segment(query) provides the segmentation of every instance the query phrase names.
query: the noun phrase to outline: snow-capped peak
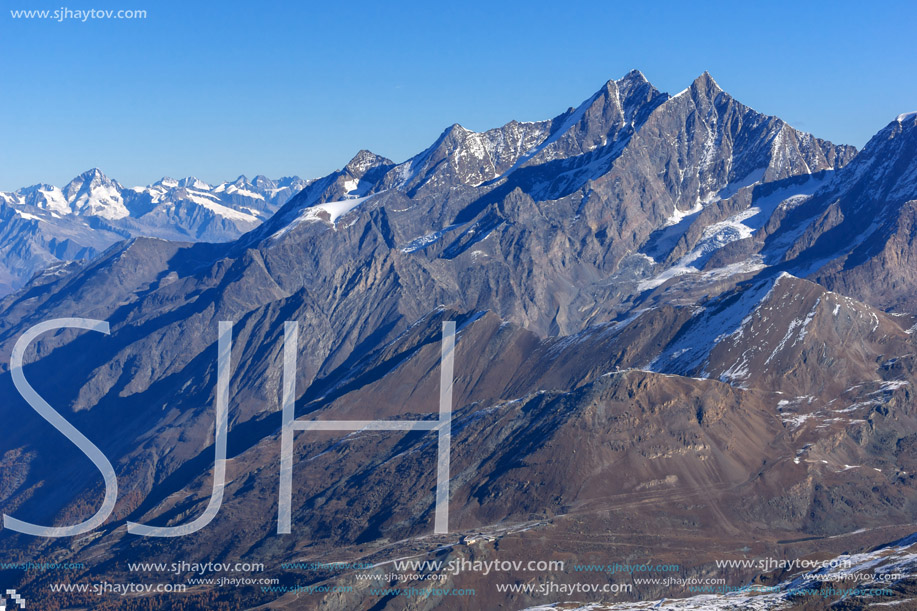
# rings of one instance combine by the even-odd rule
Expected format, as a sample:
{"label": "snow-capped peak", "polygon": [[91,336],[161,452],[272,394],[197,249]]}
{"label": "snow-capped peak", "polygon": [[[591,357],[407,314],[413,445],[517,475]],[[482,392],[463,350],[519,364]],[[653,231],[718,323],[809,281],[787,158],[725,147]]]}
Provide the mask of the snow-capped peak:
{"label": "snow-capped peak", "polygon": [[181,187],[208,191],[212,188],[209,184],[196,178],[197,177],[190,176],[185,178],[178,181],[177,185]]}
{"label": "snow-capped peak", "polygon": [[[165,233],[153,231],[150,235],[164,235],[172,239],[185,237],[182,219],[172,218],[175,214],[197,216],[202,208],[207,210],[203,218],[210,214],[239,225],[239,231],[248,230],[265,219],[310,182],[294,176],[275,181],[260,175],[256,179],[257,185],[248,182],[244,175],[232,182],[224,182],[215,188],[192,175],[178,180],[167,176],[148,186],[124,187],[96,167],[82,173],[62,188],[41,184],[2,194],[0,201],[21,209],[20,213],[33,214],[35,209],[45,210],[58,217],[99,217],[114,221],[128,217],[154,219],[170,218]],[[208,239],[226,239],[225,230],[231,238],[239,233],[223,225],[224,229],[216,230]]]}
{"label": "snow-capped peak", "polygon": [[71,210],[82,216],[97,216],[109,219],[116,219],[129,216],[129,212],[124,205],[121,193],[122,189],[121,185],[108,177],[96,167],[83,173],[68,184],[63,190],[63,194],[67,201]]}
{"label": "snow-capped peak", "polygon": [[358,152],[346,165],[344,169],[352,176],[356,178],[361,178],[368,171],[374,167],[392,163],[391,161],[368,150],[364,149]]}
{"label": "snow-capped peak", "polygon": [[151,186],[160,186],[166,188],[175,188],[179,186],[179,181],[169,177],[164,177],[155,183]]}
{"label": "snow-capped peak", "polygon": [[616,82],[619,86],[623,83],[648,83],[649,81],[641,71],[636,69],[633,69]]}

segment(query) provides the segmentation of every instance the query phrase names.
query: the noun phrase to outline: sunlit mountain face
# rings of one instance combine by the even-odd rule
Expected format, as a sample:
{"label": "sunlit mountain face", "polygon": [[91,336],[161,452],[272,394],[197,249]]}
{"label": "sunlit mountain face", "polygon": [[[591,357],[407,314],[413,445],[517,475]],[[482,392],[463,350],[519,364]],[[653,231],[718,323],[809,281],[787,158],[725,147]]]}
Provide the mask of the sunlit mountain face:
{"label": "sunlit mountain face", "polygon": [[[2,195],[0,239],[10,294],[0,302],[0,512],[18,520],[60,528],[90,519],[106,506],[105,469],[25,399],[20,375],[110,463],[118,489],[104,522],[77,537],[46,537],[4,528],[0,535],[2,557],[81,563],[76,569],[2,573],[36,608],[237,609],[861,609],[878,602],[909,609],[915,594],[912,534],[917,513],[917,338],[917,114],[898,116],[861,150],[819,139],[739,103],[705,73],[677,95],[662,93],[634,70],[555,118],[474,132],[453,124],[427,149],[399,164],[364,149],[340,170],[312,181],[254,179],[212,186],[192,178],[128,190],[93,170],[61,189],[40,186]],[[94,592],[91,584],[140,582],[184,584],[183,594]],[[851,560],[844,569],[778,564],[775,560]],[[98,322],[56,330],[37,324],[74,317]],[[181,536],[152,536],[134,525],[176,529],[191,524]]]}

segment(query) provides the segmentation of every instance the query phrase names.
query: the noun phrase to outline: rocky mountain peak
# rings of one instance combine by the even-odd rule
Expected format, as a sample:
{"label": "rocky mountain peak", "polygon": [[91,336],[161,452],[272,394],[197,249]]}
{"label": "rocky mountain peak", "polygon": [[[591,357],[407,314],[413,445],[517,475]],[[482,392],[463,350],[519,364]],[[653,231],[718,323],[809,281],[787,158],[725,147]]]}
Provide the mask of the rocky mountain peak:
{"label": "rocky mountain peak", "polygon": [[252,179],[251,184],[255,187],[259,189],[267,189],[274,188],[277,182],[272,180],[265,176],[259,174]]}
{"label": "rocky mountain peak", "polygon": [[649,83],[648,79],[645,76],[640,70],[636,69],[632,69],[628,73],[618,80],[618,84],[625,83]]}
{"label": "rocky mountain peak", "polygon": [[689,88],[694,98],[696,99],[700,98],[713,100],[718,95],[725,92],[712,77],[708,71],[705,71],[693,81]]}
{"label": "rocky mountain peak", "polygon": [[[48,184],[39,184],[0,194],[0,205],[10,206],[5,219],[18,219],[6,233],[0,232],[0,296],[19,288],[36,273],[55,263],[93,258],[113,244],[126,238],[147,236],[184,242],[194,241],[223,242],[234,239],[257,226],[310,182],[294,176],[282,179],[278,183],[259,175],[254,186],[243,176],[233,183],[226,182],[214,187],[193,176],[179,179],[164,177],[148,186],[124,187],[96,167],[75,176],[63,189]],[[14,229],[27,226],[31,227],[28,232]]]}
{"label": "rocky mountain peak", "polygon": [[205,182],[193,176],[189,176],[178,181],[178,186],[186,188],[191,188],[201,190],[208,190],[212,187]]}
{"label": "rocky mountain peak", "polygon": [[92,168],[82,173],[72,180],[63,190],[65,196],[69,199],[75,196],[79,192],[85,189],[97,188],[103,186],[120,187],[117,182],[109,178],[99,168]]}
{"label": "rocky mountain peak", "polygon": [[898,116],[875,135],[849,165],[841,176],[841,184],[848,188],[855,184],[862,190],[861,199],[872,201],[907,201],[917,196],[917,113],[906,113]]}
{"label": "rocky mountain peak", "polygon": [[900,114],[896,119],[896,122],[902,124],[910,124],[913,128],[917,123],[917,111],[913,112]]}
{"label": "rocky mountain peak", "polygon": [[80,174],[79,177],[84,180],[108,180],[108,178],[99,168],[95,167]]}
{"label": "rocky mountain peak", "polygon": [[179,181],[173,178],[166,176],[155,182],[154,182],[152,186],[160,186],[168,189],[173,188],[179,186]]}
{"label": "rocky mountain peak", "polygon": [[[251,549],[271,567],[307,554],[382,563],[419,554],[492,554],[500,536],[500,555],[626,557],[641,540],[673,539],[665,560],[700,575],[725,551],[755,544],[750,556],[819,554],[855,535],[871,547],[895,527],[911,529],[917,509],[917,468],[917,428],[913,390],[917,385],[917,309],[879,309],[876,297],[915,296],[917,189],[894,191],[914,167],[917,118],[904,114],[876,137],[855,165],[842,167],[854,152],[800,132],[727,96],[707,72],[673,100],[635,71],[607,84],[573,110],[548,121],[509,124],[478,133],[453,124],[431,146],[399,166],[363,149],[341,169],[311,183],[264,224],[231,244],[190,245],[144,238],[119,244],[78,269],[54,269],[4,301],[0,345],[4,351],[35,321],[86,313],[112,322],[110,336],[49,334],[37,345],[29,376],[55,380],[55,404],[70,405],[88,436],[112,440],[104,447],[127,490],[117,515],[165,525],[204,512],[210,465],[197,459],[212,441],[217,321],[237,321],[231,437],[235,462],[221,515],[183,549],[190,562]],[[291,511],[297,535],[273,542],[277,507],[262,492],[275,490],[285,321],[300,321],[294,412],[316,420],[392,419],[428,414],[439,390],[442,322],[456,321],[451,516],[465,537],[430,539],[435,471],[429,436],[366,430],[297,442]],[[72,517],[97,497],[97,485],[71,493],[70,482],[95,482],[82,462],[54,459],[58,441],[20,418],[10,418],[0,451],[15,470],[3,473],[2,502],[24,515],[45,504],[47,523]],[[202,191],[177,188],[122,193],[133,218],[92,221],[116,229],[154,217],[170,223],[169,210],[204,220],[198,228],[272,212],[264,176]],[[78,550],[88,569],[174,555],[176,542],[129,538],[115,522]],[[0,204],[2,228],[50,225],[50,212],[27,203]],[[392,608],[356,590],[325,605],[334,608]],[[520,607],[530,599],[506,598],[490,587],[474,608]],[[35,555],[74,558],[69,540],[34,547]],[[829,283],[812,273],[828,259],[844,273]],[[240,589],[232,609],[268,602]],[[6,251],[18,256],[35,242],[19,241]],[[100,187],[81,206],[105,204]],[[0,551],[8,555],[20,541],[5,538]],[[621,522],[634,526],[619,547]]]}
{"label": "rocky mountain peak", "polygon": [[356,178],[360,178],[373,168],[384,165],[392,165],[391,161],[368,150],[364,149],[358,152],[346,165],[344,169]]}

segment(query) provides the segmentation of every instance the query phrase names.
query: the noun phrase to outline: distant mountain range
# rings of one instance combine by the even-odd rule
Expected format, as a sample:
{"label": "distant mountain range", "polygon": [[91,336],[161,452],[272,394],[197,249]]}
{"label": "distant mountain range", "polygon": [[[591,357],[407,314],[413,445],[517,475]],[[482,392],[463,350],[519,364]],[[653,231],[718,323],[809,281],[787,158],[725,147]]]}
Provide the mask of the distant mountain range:
{"label": "distant mountain range", "polygon": [[[101,448],[117,472],[121,495],[109,523],[85,539],[48,541],[0,532],[0,553],[84,561],[72,581],[135,580],[126,563],[239,558],[264,563],[283,586],[347,586],[341,590],[197,589],[182,600],[190,608],[456,609],[521,608],[571,600],[493,584],[583,583],[634,584],[631,573],[575,572],[574,564],[621,562],[677,565],[679,578],[726,576],[729,584],[782,583],[760,608],[796,608],[788,574],[768,575],[752,566],[720,570],[717,560],[864,553],[914,533],[917,507],[917,113],[897,116],[860,151],[811,136],[734,100],[706,72],[676,96],[662,93],[634,70],[553,119],[474,132],[454,124],[426,149],[401,164],[363,150],[340,170],[306,184],[273,214],[248,200],[219,200],[231,185],[208,189],[169,183],[130,196],[95,173],[40,204],[7,203],[7,218],[42,225],[21,213],[91,220],[102,228],[154,214],[163,200],[216,202],[254,220],[242,227],[227,214],[208,217],[247,232],[229,242],[191,243],[132,237],[97,256],[44,271],[0,302],[0,354],[9,355],[17,338],[38,321],[81,315],[109,321],[112,333],[45,333],[27,354],[26,373],[43,396]],[[92,515],[102,498],[102,480],[89,461],[57,435],[17,396],[5,358],[0,360],[0,482],[0,511],[41,523],[72,523]],[[294,412],[305,420],[431,419],[438,406],[441,323],[457,322],[451,452],[450,535],[433,534],[437,441],[425,431],[306,432],[295,437],[291,535],[277,535],[284,322],[299,321]],[[361,562],[381,579],[401,560],[565,560],[566,568],[548,576],[522,572],[448,574],[436,588],[475,588],[475,598],[386,596],[357,569],[326,570],[288,562]],[[195,535],[165,540],[127,535],[124,522],[181,525],[205,512],[212,484],[218,322],[234,321],[227,476],[223,506],[214,521]],[[741,608],[743,597],[694,596],[683,587],[657,582],[612,595],[577,594],[583,604],[693,597],[683,608]],[[58,598],[46,588],[55,575],[32,572],[12,584],[50,607],[96,600]],[[909,541],[893,551],[906,569],[882,602],[908,601],[917,589]],[[805,600],[808,609],[826,609],[842,596]],[[98,181],[94,196],[82,187]]]}
{"label": "distant mountain range", "polygon": [[0,192],[0,295],[4,295],[21,286],[37,272],[62,262],[91,259],[116,242],[138,236],[157,237],[170,240],[223,242],[233,240],[271,216],[281,205],[310,182],[293,176],[274,181],[259,175],[250,181],[243,175],[234,181],[212,186],[193,177],[176,180],[166,177],[150,186],[126,188],[97,169],[92,169],[75,178],[63,188],[44,184],[35,185],[12,192]]}

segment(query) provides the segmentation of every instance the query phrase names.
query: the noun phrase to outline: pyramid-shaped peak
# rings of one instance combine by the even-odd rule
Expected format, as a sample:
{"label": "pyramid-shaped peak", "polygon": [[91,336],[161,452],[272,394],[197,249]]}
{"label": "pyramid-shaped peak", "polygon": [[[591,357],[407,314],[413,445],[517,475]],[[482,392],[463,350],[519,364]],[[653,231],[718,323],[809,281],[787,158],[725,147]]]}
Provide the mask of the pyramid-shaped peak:
{"label": "pyramid-shaped peak", "polygon": [[194,176],[189,176],[178,181],[178,185],[185,188],[208,189],[209,191],[210,185]]}
{"label": "pyramid-shaped peak", "polygon": [[344,169],[353,175],[359,177],[366,173],[370,169],[382,165],[392,165],[391,161],[368,150],[362,148],[348,163]]}
{"label": "pyramid-shaped peak", "polygon": [[470,133],[474,133],[473,131],[466,128],[458,123],[454,123],[445,130],[444,131],[441,137],[444,138],[454,135],[457,136],[463,136]]}
{"label": "pyramid-shaped peak", "polygon": [[645,76],[642,72],[636,69],[633,69],[626,74],[620,79],[616,82],[621,83],[649,83],[648,79]]}
{"label": "pyramid-shaped peak", "polygon": [[634,101],[641,100],[645,101],[656,97],[661,94],[644,75],[640,70],[632,70],[615,83],[619,96],[625,99],[635,96]]}
{"label": "pyramid-shaped peak", "polygon": [[108,177],[98,168],[92,168],[85,171],[71,181],[63,190],[67,197],[71,196],[81,189],[88,189],[100,186],[119,187],[118,183]]}
{"label": "pyramid-shaped peak", "polygon": [[277,182],[263,175],[259,174],[254,177],[251,182],[253,186],[259,189],[270,189],[276,187]]}
{"label": "pyramid-shaped peak", "polygon": [[691,86],[692,90],[698,93],[713,94],[723,92],[723,90],[713,78],[708,71],[705,71],[694,80]]}
{"label": "pyramid-shaped peak", "polygon": [[99,168],[95,167],[81,173],[75,180],[79,180],[83,182],[88,181],[95,181],[104,183],[106,182],[112,182]]}
{"label": "pyramid-shaped peak", "polygon": [[604,98],[620,96],[622,99],[638,92],[651,96],[656,94],[657,90],[643,74],[640,70],[633,69],[618,80],[608,80],[600,90],[595,93],[589,101],[593,103]]}

